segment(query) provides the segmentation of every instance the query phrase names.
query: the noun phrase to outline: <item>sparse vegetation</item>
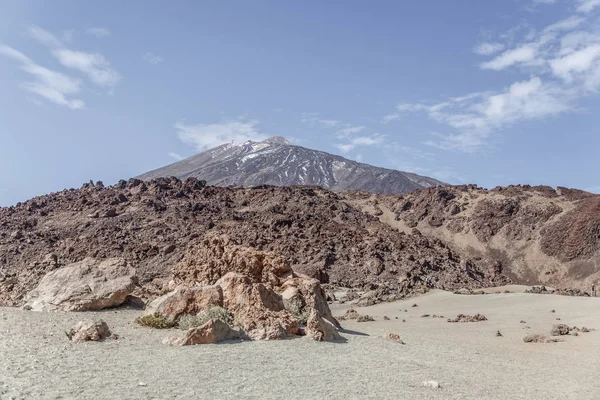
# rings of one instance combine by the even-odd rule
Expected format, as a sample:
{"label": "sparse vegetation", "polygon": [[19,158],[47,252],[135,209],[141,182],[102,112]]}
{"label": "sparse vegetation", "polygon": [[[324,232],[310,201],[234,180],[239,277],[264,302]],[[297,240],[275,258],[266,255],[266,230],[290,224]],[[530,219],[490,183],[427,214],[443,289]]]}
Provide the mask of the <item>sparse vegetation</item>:
{"label": "sparse vegetation", "polygon": [[361,315],[356,319],[358,323],[359,322],[369,322],[374,321],[376,320],[372,317],[368,315]]}
{"label": "sparse vegetation", "polygon": [[140,325],[157,329],[168,329],[173,327],[174,323],[159,313],[151,314],[139,317],[134,321]]}
{"label": "sparse vegetation", "polygon": [[224,307],[213,305],[207,307],[196,315],[187,314],[180,317],[178,324],[178,329],[186,330],[203,325],[210,320],[219,320],[229,325],[232,325],[233,321],[229,312]]}
{"label": "sparse vegetation", "polygon": [[344,315],[339,317],[338,316],[338,320],[350,320],[357,319],[360,315],[353,309],[348,309]]}
{"label": "sparse vegetation", "polygon": [[452,323],[461,322],[477,322],[486,321],[487,319],[484,315],[480,314],[476,314],[472,316],[470,315],[459,314],[456,318],[452,319],[448,319],[447,321]]}
{"label": "sparse vegetation", "polygon": [[297,320],[300,325],[306,325],[309,315],[309,311],[304,305],[300,299],[296,298],[289,299],[283,299],[284,308]]}
{"label": "sparse vegetation", "polygon": [[547,338],[546,336],[538,334],[531,334],[524,337],[523,340],[526,343],[550,343],[562,341],[559,339],[555,339]]}

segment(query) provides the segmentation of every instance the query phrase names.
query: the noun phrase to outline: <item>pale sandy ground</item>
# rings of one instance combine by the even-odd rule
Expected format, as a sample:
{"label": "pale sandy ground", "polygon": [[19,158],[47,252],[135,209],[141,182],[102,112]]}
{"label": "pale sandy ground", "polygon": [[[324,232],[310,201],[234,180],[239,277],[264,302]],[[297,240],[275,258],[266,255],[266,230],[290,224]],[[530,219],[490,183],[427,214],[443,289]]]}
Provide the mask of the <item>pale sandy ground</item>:
{"label": "pale sandy ground", "polygon": [[[526,344],[521,340],[528,332],[548,334],[557,317],[567,324],[600,329],[600,298],[582,298],[516,293],[463,296],[437,291],[417,298],[357,309],[359,313],[374,315],[378,321],[364,323],[344,322],[346,343],[317,343],[305,339],[265,342],[245,342],[184,347],[175,347],[161,344],[162,339],[178,332],[141,328],[132,322],[140,311],[110,311],[99,313],[37,313],[0,307],[0,399],[92,399],[214,399],[237,398],[273,399],[552,399],[600,399],[600,331],[565,338],[564,343]],[[103,343],[76,344],[68,341],[63,332],[84,317],[102,317],[121,338]],[[444,319],[420,318],[422,314],[441,314],[448,318],[460,313],[474,314],[478,312],[485,314],[490,321],[475,323],[449,323]],[[407,345],[400,345],[381,338],[384,332],[398,332]],[[437,380],[442,388],[436,389],[421,386],[425,380]],[[335,305],[333,314],[342,315],[348,306]],[[383,315],[390,316],[390,321],[383,321]],[[499,329],[504,337],[494,336]]]}

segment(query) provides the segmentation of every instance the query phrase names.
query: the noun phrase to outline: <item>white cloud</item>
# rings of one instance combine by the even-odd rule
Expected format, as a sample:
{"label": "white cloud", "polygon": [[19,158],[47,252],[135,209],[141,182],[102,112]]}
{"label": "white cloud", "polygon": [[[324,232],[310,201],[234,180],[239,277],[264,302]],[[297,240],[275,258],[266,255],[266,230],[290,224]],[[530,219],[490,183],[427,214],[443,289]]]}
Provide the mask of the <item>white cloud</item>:
{"label": "white cloud", "polygon": [[336,127],[340,125],[341,123],[341,121],[335,120],[330,120],[322,119],[318,121],[318,122],[326,126],[331,127]]}
{"label": "white cloud", "polygon": [[361,136],[348,139],[348,143],[340,143],[335,145],[341,152],[346,153],[354,149],[359,146],[376,146],[381,145],[384,141],[386,136],[381,134],[375,134],[370,136]]}
{"label": "white cloud", "polygon": [[159,56],[149,52],[146,52],[142,57],[143,60],[151,64],[155,65],[160,63],[163,62],[163,58]]}
{"label": "white cloud", "polygon": [[341,137],[345,137],[362,132],[365,128],[365,126],[349,126],[347,127],[339,130],[338,132],[338,136]]}
{"label": "white cloud", "polygon": [[343,153],[347,153],[354,149],[355,146],[353,144],[349,143],[347,144],[336,144],[335,146]]}
{"label": "white cloud", "polygon": [[109,29],[98,27],[91,27],[86,30],[86,33],[100,38],[103,37],[107,37],[111,35],[111,33]]}
{"label": "white cloud", "polygon": [[178,161],[180,161],[184,159],[185,158],[177,153],[171,152],[167,154],[168,155]]}
{"label": "white cloud", "polygon": [[382,118],[382,122],[385,124],[386,124],[392,121],[396,120],[400,118],[400,115],[397,113],[392,113],[387,115],[386,115]]}
{"label": "white cloud", "polygon": [[56,37],[48,32],[37,26],[30,26],[28,32],[31,37],[37,41],[49,47],[62,47],[63,45]]}
{"label": "white cloud", "polygon": [[600,0],[578,0],[579,5],[577,6],[576,10],[579,12],[584,13],[588,13],[592,11],[596,7],[600,6]]}
{"label": "white cloud", "polygon": [[70,50],[65,48],[52,50],[52,53],[58,60],[62,64],[66,67],[78,70],[87,75],[91,81],[100,86],[111,88],[117,84],[121,78],[120,74],[112,68],[110,64],[103,55]]}
{"label": "white cloud", "polygon": [[[489,42],[505,46],[503,52],[480,64],[480,68],[496,71],[503,71],[512,69],[511,73],[523,73],[527,74],[505,89],[472,93],[458,97],[451,97],[442,102],[402,103],[396,107],[396,112],[385,117],[383,122],[399,118],[404,113],[424,113],[430,119],[443,125],[426,144],[439,148],[466,151],[474,151],[488,146],[492,135],[512,125],[554,116],[577,109],[578,100],[600,92],[600,24],[596,17],[579,14],[573,14],[537,30],[524,23]],[[580,12],[591,11],[600,0],[576,0]],[[481,44],[474,48],[480,54],[488,52],[493,54],[494,47]]]}
{"label": "white cloud", "polygon": [[584,73],[590,70],[594,64],[600,57],[600,44],[595,44],[571,53],[563,57],[550,61],[550,65],[554,74],[564,80],[568,82],[572,81],[574,74],[579,74]]}
{"label": "white cloud", "polygon": [[508,50],[503,53],[492,60],[487,62],[481,63],[480,66],[483,69],[501,70],[516,64],[534,61],[536,54],[536,50],[533,46],[525,45],[515,49]]}
{"label": "white cloud", "polygon": [[569,31],[575,29],[585,21],[585,19],[578,16],[570,16],[570,17],[552,24],[544,28],[543,32],[548,33],[546,32]]}
{"label": "white cloud", "polygon": [[436,134],[438,140],[428,140],[425,144],[439,148],[471,152],[485,146],[486,141],[493,132],[515,123],[538,119],[562,113],[571,109],[570,93],[552,83],[545,83],[538,77],[533,77],[528,80],[513,83],[510,87],[500,93],[475,93],[465,96],[450,99],[445,102],[432,105],[416,104],[411,107],[401,105],[398,109],[404,109],[424,111],[430,119],[453,128],[457,132],[448,135]]}
{"label": "white cloud", "polygon": [[258,121],[228,121],[223,123],[205,124],[187,125],[183,122],[178,122],[174,125],[177,131],[178,138],[183,142],[194,147],[198,151],[202,151],[227,143],[233,142],[239,144],[249,140],[256,141],[260,141],[264,140],[268,137],[257,130]]}
{"label": "white cloud", "polygon": [[65,67],[77,70],[87,75],[91,81],[100,86],[108,88],[110,92],[121,78],[120,74],[112,68],[109,62],[102,54],[85,52],[69,49],[54,36],[50,33],[37,26],[32,26],[29,30],[29,35],[39,42],[51,48],[51,54]]}
{"label": "white cloud", "polygon": [[77,79],[71,77],[67,75],[49,69],[37,64],[27,56],[13,48],[4,45],[0,45],[0,54],[10,58],[20,63],[22,70],[33,76],[35,80],[30,82],[26,82],[21,85],[24,89],[54,103],[65,106],[72,109],[80,109],[84,108],[84,102],[79,99],[71,98],[71,96],[79,93],[81,82]]}
{"label": "white cloud", "polygon": [[473,49],[473,50],[476,54],[483,55],[491,55],[496,53],[504,49],[505,48],[504,44],[496,42],[491,43],[489,42],[483,42],[485,43],[480,43],[476,45]]}

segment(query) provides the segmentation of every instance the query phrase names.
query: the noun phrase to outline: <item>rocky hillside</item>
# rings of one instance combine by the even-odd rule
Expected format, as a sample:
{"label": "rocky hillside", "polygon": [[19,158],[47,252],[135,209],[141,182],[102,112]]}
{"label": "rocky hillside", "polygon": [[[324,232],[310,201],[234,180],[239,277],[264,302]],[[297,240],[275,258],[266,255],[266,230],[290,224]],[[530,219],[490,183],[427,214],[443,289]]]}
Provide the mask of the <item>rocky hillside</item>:
{"label": "rocky hillside", "polygon": [[174,275],[180,275],[201,252],[211,252],[209,237],[224,234],[232,243],[279,255],[295,270],[318,278],[321,282],[370,290],[380,299],[406,296],[423,289],[425,278],[430,277],[436,287],[449,289],[470,288],[507,283],[500,262],[466,259],[436,238],[409,231],[402,232],[355,206],[349,197],[315,187],[284,187],[260,186],[249,188],[206,187],[205,182],[192,178],[183,181],[173,178],[161,178],[145,182],[137,179],[122,181],[111,187],[90,183],[77,190],[73,189],[38,197],[12,207],[0,208],[0,305],[19,305],[28,291],[32,290],[47,272],[89,257],[101,260],[122,256],[137,272],[142,291],[151,297],[163,293]]}
{"label": "rocky hillside", "polygon": [[416,228],[426,237],[443,241],[464,257],[492,259],[500,262],[514,282],[529,284],[545,284],[558,287],[569,287],[589,290],[592,282],[600,280],[600,196],[577,190],[560,187],[555,189],[545,186],[518,186],[500,187],[490,190],[481,189],[474,185],[453,187],[432,188],[401,196],[380,196],[357,192],[348,195],[354,205],[375,216],[388,225],[404,232],[410,232]]}
{"label": "rocky hillside", "polygon": [[314,185],[334,191],[353,190],[365,190],[377,193],[405,193],[418,189],[444,184],[434,179],[410,173],[381,168],[349,160],[339,156],[294,145],[281,137],[273,137],[262,142],[247,142],[241,145],[225,144],[175,163],[144,174],[137,178],[144,180],[172,176],[182,179],[193,177],[207,181],[210,185],[221,186],[249,186],[266,184],[281,186],[304,185]]}

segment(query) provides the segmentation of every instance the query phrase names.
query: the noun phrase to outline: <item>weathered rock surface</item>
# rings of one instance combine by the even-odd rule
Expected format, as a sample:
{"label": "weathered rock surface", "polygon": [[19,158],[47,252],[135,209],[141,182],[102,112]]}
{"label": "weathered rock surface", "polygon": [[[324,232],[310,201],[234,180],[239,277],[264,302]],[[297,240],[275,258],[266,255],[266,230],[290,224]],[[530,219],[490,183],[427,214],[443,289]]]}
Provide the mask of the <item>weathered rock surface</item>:
{"label": "weathered rock surface", "polygon": [[145,314],[153,314],[158,313],[166,317],[169,321],[173,322],[183,315],[188,314],[196,315],[206,307],[210,305],[214,305],[223,306],[223,293],[220,286],[211,286],[207,285],[188,288],[189,287],[180,287],[175,290],[156,299],[150,303],[146,309]]}
{"label": "weathered rock surface", "polygon": [[339,341],[344,339],[339,333],[336,325],[329,320],[322,317],[317,311],[313,309],[311,311],[306,324],[306,335],[317,341]]}
{"label": "weathered rock surface", "polygon": [[123,258],[116,258],[100,261],[89,258],[47,273],[36,288],[27,295],[25,307],[34,311],[86,311],[99,310],[119,306],[125,301],[128,295],[132,293],[136,285],[136,271]]}
{"label": "weathered rock surface", "polygon": [[71,340],[76,342],[95,341],[100,341],[109,338],[116,339],[116,335],[112,334],[106,322],[100,319],[95,321],[89,320],[85,320],[78,322],[76,326],[67,333],[67,335]]}
{"label": "weathered rock surface", "polygon": [[212,344],[224,341],[238,339],[242,337],[241,331],[232,328],[224,322],[217,320],[210,320],[201,326],[189,329],[181,336],[171,340],[171,344],[182,346],[204,344]]}
{"label": "weathered rock surface", "polygon": [[217,281],[216,285],[221,287],[223,291],[223,306],[234,315],[234,325],[240,326],[249,337],[256,340],[265,340],[278,339],[298,334],[299,322],[285,310],[282,297],[274,291],[261,283],[252,283],[251,279],[243,275],[231,271]]}

